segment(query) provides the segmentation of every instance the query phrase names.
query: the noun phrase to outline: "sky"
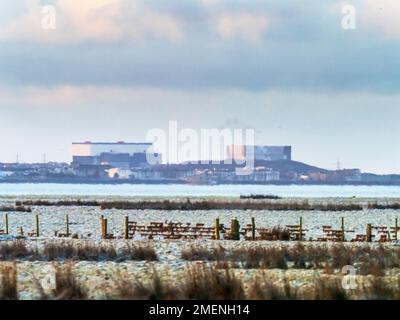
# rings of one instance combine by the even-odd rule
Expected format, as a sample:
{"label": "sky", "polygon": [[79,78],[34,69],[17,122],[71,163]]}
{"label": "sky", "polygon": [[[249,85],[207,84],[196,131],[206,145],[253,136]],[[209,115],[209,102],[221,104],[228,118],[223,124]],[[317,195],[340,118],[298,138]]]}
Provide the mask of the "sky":
{"label": "sky", "polygon": [[[321,167],[335,169],[339,160],[342,167],[377,173],[400,173],[400,120],[400,0],[351,0],[347,1],[275,0],[79,0],[0,0],[0,162],[14,162],[17,154],[23,162],[41,162],[46,153],[46,160],[71,161],[70,144],[75,141],[144,141],[149,130],[155,128],[167,130],[169,121],[178,121],[179,128],[207,129],[212,128],[254,128],[256,145],[293,145],[293,159]],[[343,25],[349,18],[355,25]]]}

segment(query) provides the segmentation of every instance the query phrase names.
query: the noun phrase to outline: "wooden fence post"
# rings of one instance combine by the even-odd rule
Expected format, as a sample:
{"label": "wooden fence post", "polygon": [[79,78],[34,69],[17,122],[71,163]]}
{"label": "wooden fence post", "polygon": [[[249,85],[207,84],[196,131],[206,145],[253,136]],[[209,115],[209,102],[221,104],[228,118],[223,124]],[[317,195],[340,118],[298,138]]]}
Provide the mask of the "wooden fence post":
{"label": "wooden fence post", "polygon": [[40,232],[39,219],[39,215],[37,215],[35,216],[36,224],[36,237],[39,237],[40,236]]}
{"label": "wooden fence post", "polygon": [[366,241],[368,242],[372,242],[372,226],[371,224],[367,224],[366,229]]}
{"label": "wooden fence post", "polygon": [[104,217],[102,214],[100,217],[101,233],[101,239],[103,239],[104,233],[104,223],[103,219],[104,221]]}
{"label": "wooden fence post", "polygon": [[232,240],[240,240],[240,235],[239,231],[240,227],[239,223],[236,217],[235,218],[231,220],[231,236]]}
{"label": "wooden fence post", "polygon": [[395,222],[394,233],[394,240],[397,241],[398,239],[398,234],[397,236],[398,232],[398,218],[395,218]]}
{"label": "wooden fence post", "polygon": [[219,218],[217,218],[215,219],[214,230],[214,240],[220,240],[220,222]]}
{"label": "wooden fence post", "polygon": [[66,215],[65,219],[66,227],[66,237],[69,237],[70,235],[69,220],[69,215]]}
{"label": "wooden fence post", "polygon": [[8,218],[8,214],[5,214],[5,219],[4,217],[5,221],[4,220],[5,224],[5,234],[9,235],[7,234],[9,234],[9,229]]}
{"label": "wooden fence post", "polygon": [[256,230],[255,219],[256,218],[252,217],[252,240],[254,241],[256,237],[256,234],[255,236]]}
{"label": "wooden fence post", "polygon": [[299,226],[299,241],[302,241],[303,239],[303,217],[300,217]]}
{"label": "wooden fence post", "polygon": [[106,239],[107,237],[107,219],[102,218],[101,221],[101,237],[102,239]]}
{"label": "wooden fence post", "polygon": [[19,227],[20,235],[23,236],[24,236],[24,231],[22,226]]}
{"label": "wooden fence post", "polygon": [[341,237],[341,241],[343,242],[347,241],[345,239],[345,224],[344,217],[342,217],[341,220],[341,229],[342,233]]}
{"label": "wooden fence post", "polygon": [[129,217],[127,216],[125,216],[124,221],[124,238],[125,240],[129,239]]}
{"label": "wooden fence post", "polygon": [[236,221],[237,235],[237,239],[235,240],[240,240],[240,225],[238,220],[236,217]]}
{"label": "wooden fence post", "polygon": [[105,239],[107,239],[108,233],[108,219],[104,219],[104,231]]}

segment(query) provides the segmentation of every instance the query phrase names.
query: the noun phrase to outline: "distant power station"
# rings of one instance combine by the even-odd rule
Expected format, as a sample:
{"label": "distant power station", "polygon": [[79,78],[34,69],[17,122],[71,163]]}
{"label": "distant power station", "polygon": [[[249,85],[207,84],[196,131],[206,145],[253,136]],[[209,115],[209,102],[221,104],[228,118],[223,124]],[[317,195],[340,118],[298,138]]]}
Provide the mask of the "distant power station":
{"label": "distant power station", "polygon": [[[152,143],[129,143],[121,141],[116,143],[108,142],[88,142],[78,142],[72,143],[72,148],[73,164],[82,166],[105,165],[117,168],[131,168],[146,167],[150,164],[148,159],[152,158],[151,165],[161,164],[162,160],[161,154],[154,152]],[[253,146],[255,147],[234,145],[228,148],[228,158],[238,161],[255,158],[253,160],[267,161],[292,160],[292,146]]]}
{"label": "distant power station", "polygon": [[[304,163],[292,160],[292,146],[268,146],[232,145],[227,148],[227,157],[221,161],[197,161],[186,163],[162,163],[162,154],[156,153],[152,143],[102,142],[74,142],[71,149],[73,160],[72,164],[48,162],[33,164],[14,163],[10,164],[0,164],[0,180],[7,181],[51,181],[102,182],[122,180],[128,182],[209,184],[240,183],[246,184],[289,183],[332,183],[336,184],[347,183],[359,183],[400,184],[400,175],[379,176],[372,174],[364,174],[358,169],[343,169],[339,165],[337,170],[329,170],[308,165]],[[245,175],[237,174],[237,169],[246,165],[253,169]],[[254,163],[248,162],[253,159]]]}
{"label": "distant power station", "polygon": [[146,167],[149,163],[148,159],[152,158],[152,165],[161,163],[161,154],[154,153],[152,143],[129,143],[121,141],[116,143],[104,142],[92,142],[88,141],[86,142],[80,142],[72,143],[72,148],[73,164],[78,165],[108,165],[112,167],[123,168],[142,167]]}

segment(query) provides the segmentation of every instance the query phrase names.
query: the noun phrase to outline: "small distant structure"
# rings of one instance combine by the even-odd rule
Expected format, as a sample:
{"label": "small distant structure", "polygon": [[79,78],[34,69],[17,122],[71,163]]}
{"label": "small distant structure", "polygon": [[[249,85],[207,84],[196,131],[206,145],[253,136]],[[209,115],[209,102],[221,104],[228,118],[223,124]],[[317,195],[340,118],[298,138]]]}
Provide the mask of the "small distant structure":
{"label": "small distant structure", "polygon": [[124,169],[128,169],[136,167],[147,167],[145,166],[160,164],[162,160],[161,154],[153,152],[153,143],[134,143],[121,141],[117,142],[95,142],[88,141],[84,142],[78,142],[72,143],[72,147],[71,149],[73,160],[72,164],[78,166],[82,165],[99,166],[109,166],[113,168]]}
{"label": "small distant structure", "polygon": [[276,161],[285,160],[289,161],[292,160],[292,146],[260,146],[238,145],[233,145],[227,147],[227,158],[236,161],[242,161],[246,159],[253,159],[257,161]]}

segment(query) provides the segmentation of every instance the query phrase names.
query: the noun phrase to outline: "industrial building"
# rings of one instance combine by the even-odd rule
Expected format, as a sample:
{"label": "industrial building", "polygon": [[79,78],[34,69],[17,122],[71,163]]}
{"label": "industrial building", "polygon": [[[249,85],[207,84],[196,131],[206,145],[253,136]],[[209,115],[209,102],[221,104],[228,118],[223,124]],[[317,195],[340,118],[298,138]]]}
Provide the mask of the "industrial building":
{"label": "industrial building", "polygon": [[72,147],[71,149],[73,160],[72,164],[84,166],[102,165],[111,166],[109,167],[128,169],[134,167],[144,167],[161,163],[161,155],[154,152],[152,143],[129,143],[121,141],[116,143],[104,142],[88,142],[78,142],[72,143]]}
{"label": "industrial building", "polygon": [[249,146],[245,145],[245,146],[234,145],[228,147],[228,159],[231,159],[235,161],[244,161],[245,159],[250,160],[254,159],[256,161],[269,161],[292,160],[292,146]]}

